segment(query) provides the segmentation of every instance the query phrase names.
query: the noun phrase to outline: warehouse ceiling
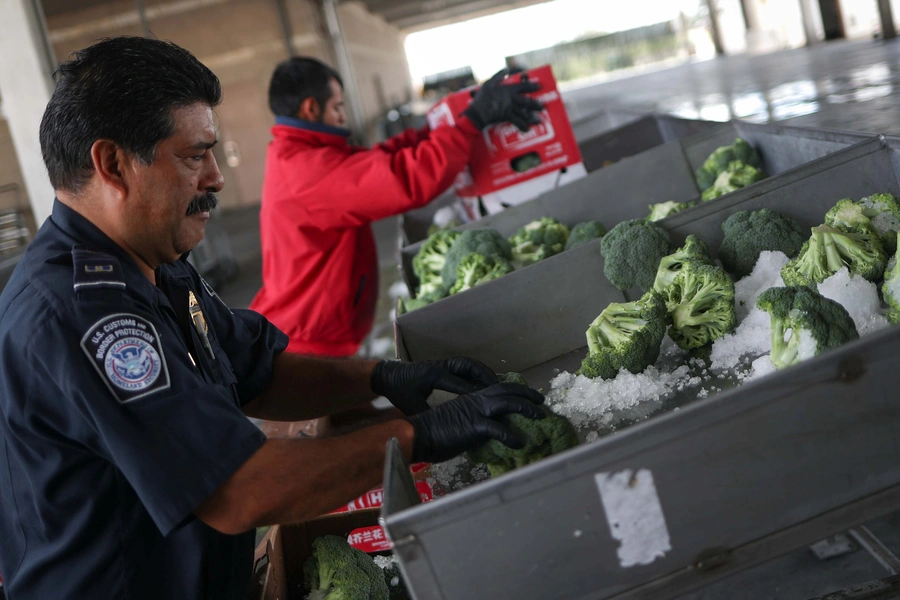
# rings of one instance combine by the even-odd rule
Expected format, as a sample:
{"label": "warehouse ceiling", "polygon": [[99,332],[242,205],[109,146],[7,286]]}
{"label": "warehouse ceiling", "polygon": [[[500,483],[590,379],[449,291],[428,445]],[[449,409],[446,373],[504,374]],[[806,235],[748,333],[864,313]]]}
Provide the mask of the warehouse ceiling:
{"label": "warehouse ceiling", "polygon": [[[425,29],[476,17],[541,3],[549,0],[361,0],[369,11],[382,17],[388,22],[405,31],[411,31]],[[64,13],[106,4],[119,9],[132,3],[122,0],[41,0],[45,14],[49,17]],[[160,3],[159,0],[143,0],[146,6]]]}
{"label": "warehouse ceiling", "polygon": [[363,0],[369,11],[382,17],[388,22],[405,31],[419,30],[448,24],[476,17],[542,3],[549,0]]}

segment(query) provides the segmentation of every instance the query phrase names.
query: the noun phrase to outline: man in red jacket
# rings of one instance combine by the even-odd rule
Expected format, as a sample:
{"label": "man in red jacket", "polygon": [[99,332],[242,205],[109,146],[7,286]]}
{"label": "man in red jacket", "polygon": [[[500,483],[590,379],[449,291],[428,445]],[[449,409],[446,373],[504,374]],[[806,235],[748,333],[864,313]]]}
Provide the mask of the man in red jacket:
{"label": "man in red jacket", "polygon": [[263,286],[249,307],[261,313],[290,337],[288,352],[337,357],[354,356],[373,325],[378,289],[378,265],[372,222],[425,205],[445,191],[468,162],[473,141],[487,125],[510,121],[523,130],[538,122],[533,112],[542,108],[539,102],[522,95],[537,89],[536,83],[500,84],[507,73],[503,70],[483,85],[455,126],[435,129],[410,130],[371,149],[348,145],[341,78],[333,69],[315,59],[295,57],[282,62],[274,71],[269,90],[270,108],[277,117],[268,151],[260,219],[263,262]]}

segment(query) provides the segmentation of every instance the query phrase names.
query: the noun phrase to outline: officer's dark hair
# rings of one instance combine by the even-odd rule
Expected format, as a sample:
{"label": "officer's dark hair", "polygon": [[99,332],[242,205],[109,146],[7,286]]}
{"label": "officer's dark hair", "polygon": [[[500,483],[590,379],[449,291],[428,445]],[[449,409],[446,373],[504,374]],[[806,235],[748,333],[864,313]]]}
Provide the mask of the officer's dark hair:
{"label": "officer's dark hair", "polygon": [[172,43],[148,38],[124,36],[103,40],[73,54],[70,60],[61,64],[56,73],[57,85],[43,116],[39,132],[42,154],[53,188],[77,193],[92,175],[91,147],[97,139],[109,139],[144,164],[152,164],[158,144],[175,133],[173,109],[201,103],[214,107],[222,101],[222,90],[218,78],[188,51]]}
{"label": "officer's dark hair", "polygon": [[339,74],[331,67],[313,58],[305,57],[293,57],[280,63],[276,68],[271,79],[269,89],[269,105],[272,112],[277,116],[295,117],[303,101],[310,97],[314,98],[322,110],[333,94],[329,82],[334,78],[343,88],[343,83]]}

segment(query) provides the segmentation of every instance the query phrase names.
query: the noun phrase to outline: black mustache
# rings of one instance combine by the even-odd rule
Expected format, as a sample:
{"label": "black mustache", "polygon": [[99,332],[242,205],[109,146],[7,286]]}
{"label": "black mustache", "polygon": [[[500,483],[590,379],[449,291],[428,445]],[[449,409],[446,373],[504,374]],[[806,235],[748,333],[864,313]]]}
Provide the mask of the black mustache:
{"label": "black mustache", "polygon": [[208,192],[208,193],[193,199],[187,208],[186,215],[189,216],[212,210],[218,206],[219,200],[216,194],[212,192]]}

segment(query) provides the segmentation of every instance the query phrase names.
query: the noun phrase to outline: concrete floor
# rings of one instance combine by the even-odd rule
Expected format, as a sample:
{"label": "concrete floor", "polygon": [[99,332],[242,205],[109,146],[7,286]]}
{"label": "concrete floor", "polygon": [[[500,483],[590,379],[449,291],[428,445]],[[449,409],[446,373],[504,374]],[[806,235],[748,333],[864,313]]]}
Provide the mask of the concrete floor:
{"label": "concrete floor", "polygon": [[[900,62],[900,39],[891,42],[873,41],[835,42],[811,48],[759,56],[734,56],[685,65],[568,91],[564,95],[569,109],[582,115],[607,106],[671,113],[690,118],[721,120],[736,118],[758,122],[787,121],[796,125],[900,135]],[[823,562],[804,548],[680,598],[684,600],[803,600],[872,580],[888,577],[888,573],[862,550]],[[217,290],[226,302],[237,307],[247,306],[260,284],[260,261],[257,208],[219,215],[215,223],[229,231],[242,276]],[[374,355],[391,356],[388,287],[399,278],[397,268],[397,219],[389,219],[375,224],[380,259],[382,296],[374,338],[380,339]],[[893,551],[900,554],[900,514],[870,523],[869,527]]]}

